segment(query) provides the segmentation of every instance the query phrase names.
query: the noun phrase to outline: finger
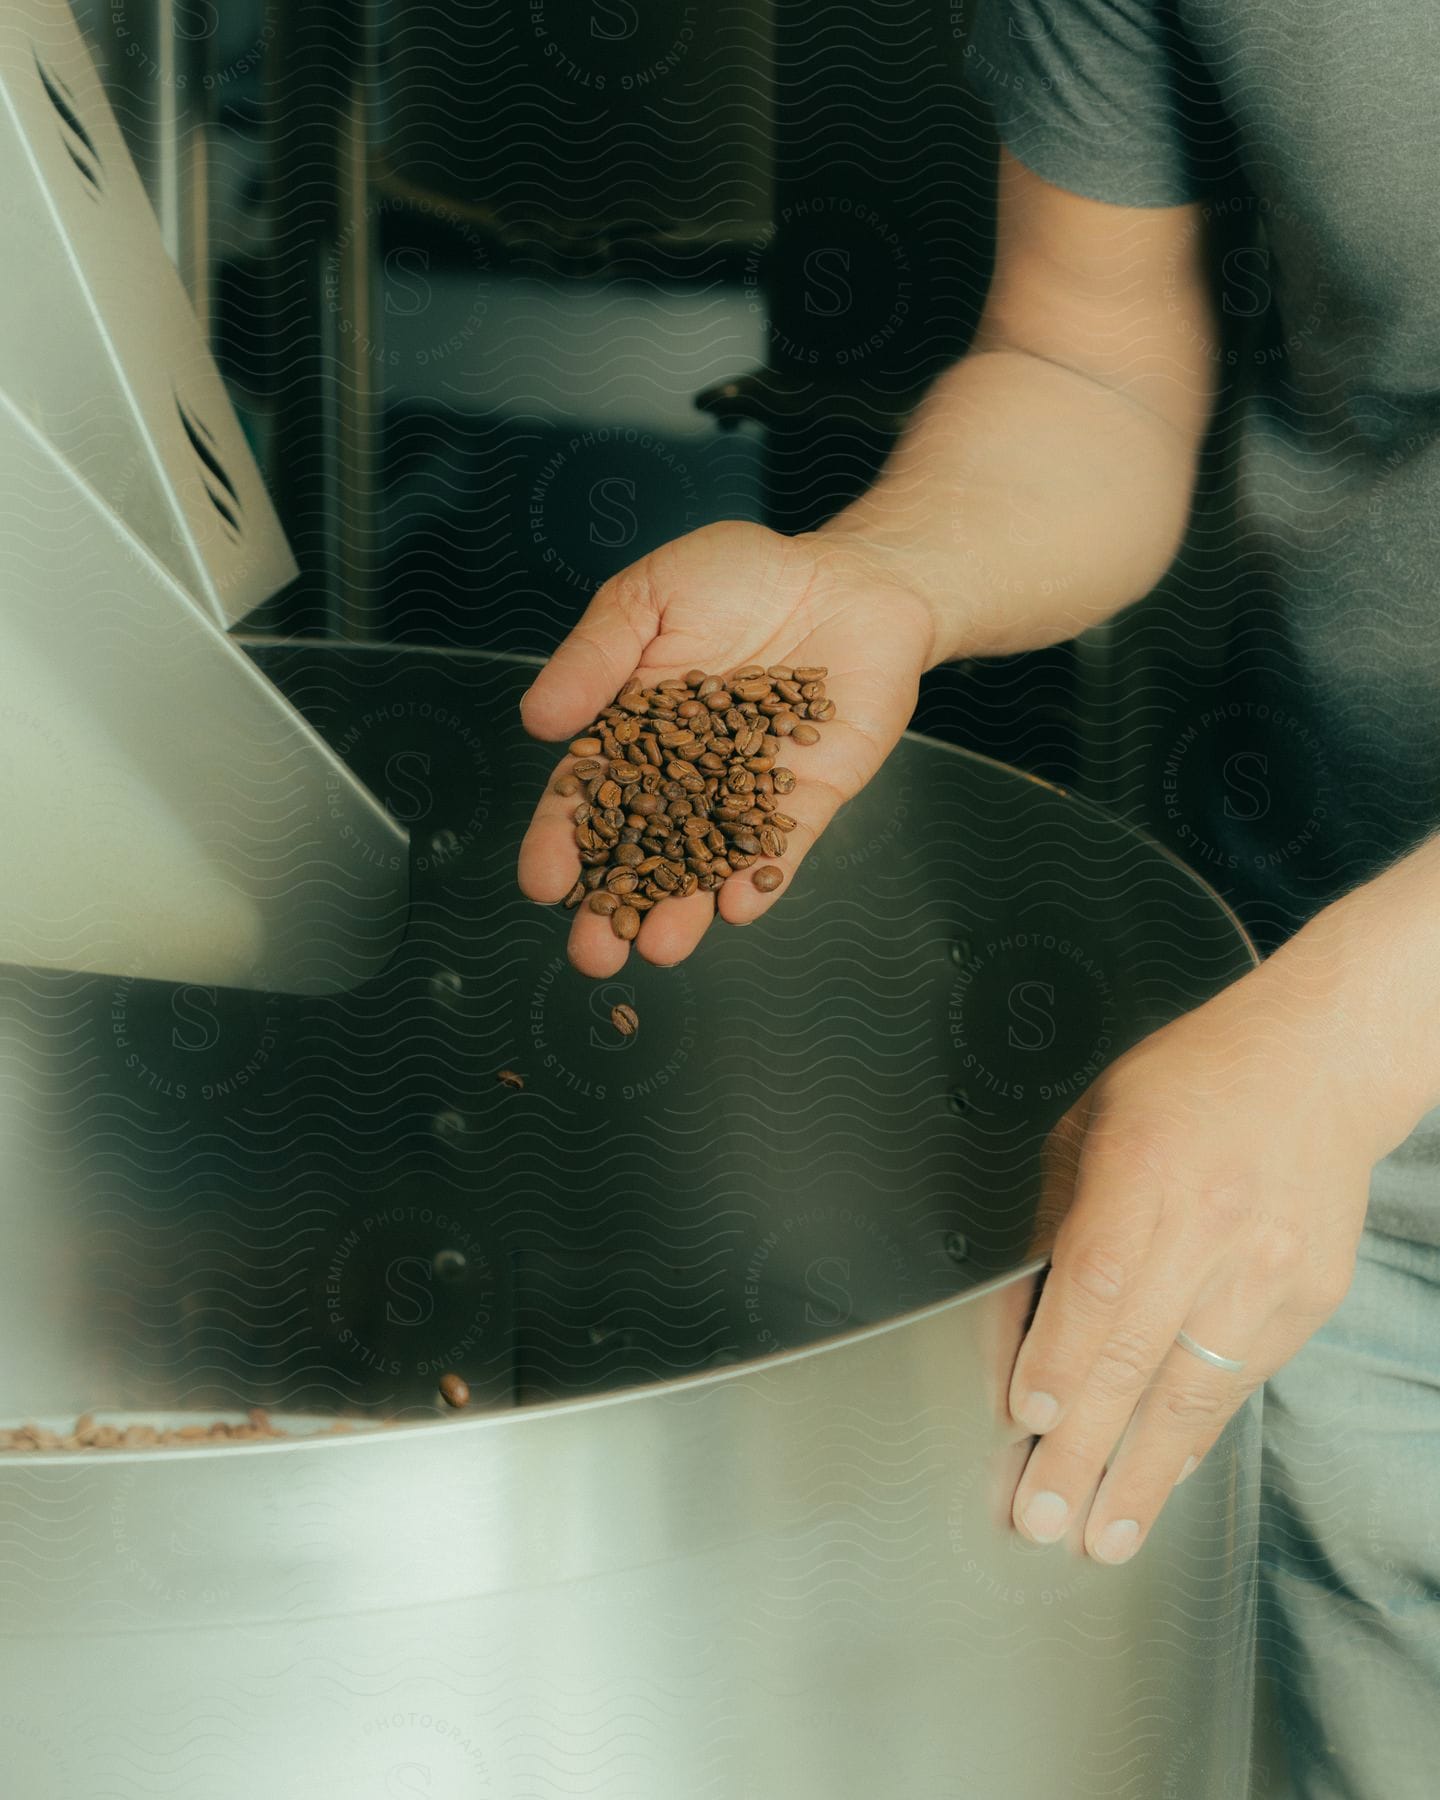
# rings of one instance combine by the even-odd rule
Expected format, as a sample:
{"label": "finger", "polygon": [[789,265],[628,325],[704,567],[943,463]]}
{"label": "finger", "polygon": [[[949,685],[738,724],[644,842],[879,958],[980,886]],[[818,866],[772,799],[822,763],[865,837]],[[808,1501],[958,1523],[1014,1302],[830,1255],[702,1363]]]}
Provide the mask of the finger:
{"label": "finger", "polygon": [[568,956],[572,965],[579,973],[593,979],[607,978],[618,973],[627,960],[630,944],[615,934],[609,917],[592,912],[587,903],[583,902],[577,912],[568,942]]}
{"label": "finger", "polygon": [[1098,1560],[1110,1563],[1126,1562],[1142,1546],[1171,1491],[1198,1462],[1198,1456],[1212,1445],[1236,1410],[1286,1357],[1275,1311],[1246,1315],[1245,1307],[1256,1304],[1255,1296],[1241,1297],[1238,1290],[1232,1299],[1198,1308],[1184,1329],[1200,1343],[1246,1363],[1242,1372],[1215,1369],[1176,1343],[1166,1354],[1097,1490],[1084,1529],[1085,1549]]}
{"label": "finger", "polygon": [[635,946],[645,960],[657,966],[666,967],[679,963],[695,949],[715,915],[714,895],[701,891],[682,899],[669,898],[658,902],[644,918]]}
{"label": "finger", "polygon": [[646,558],[606,582],[594,596],[581,619],[548,661],[521,701],[522,724],[532,736],[550,741],[572,735],[593,721],[630,679],[659,629],[660,611],[650,558]]}
{"label": "finger", "polygon": [[[1238,1398],[1228,1412],[1197,1428],[1184,1444],[1184,1456],[1173,1485],[1178,1485],[1191,1475],[1222,1434],[1232,1415],[1246,1399],[1299,1351],[1314,1333],[1317,1324],[1314,1317],[1297,1317],[1292,1311],[1282,1310],[1274,1315],[1259,1336],[1246,1362],[1244,1373],[1235,1377],[1238,1387]],[[1208,1344],[1209,1340],[1196,1329],[1191,1335]]]}
{"label": "finger", "polygon": [[580,867],[575,838],[574,811],[585,798],[583,793],[558,794],[555,782],[566,780],[574,759],[568,758],[558,766],[535,811],[521,846],[517,872],[518,883],[525,896],[544,904],[554,904],[565,898],[579,874]]}
{"label": "finger", "polygon": [[[1039,1434],[1055,1429],[1088,1380],[1091,1370],[1144,1284],[1152,1305],[1158,1292],[1151,1268],[1154,1236],[1161,1216],[1159,1183],[1139,1159],[1088,1147],[1080,1155],[1074,1200],[1056,1234],[1052,1260],[1034,1319],[1017,1358],[1010,1389],[1010,1411],[1016,1422]],[[1182,1297],[1190,1297],[1206,1272],[1200,1267]]]}
{"label": "finger", "polygon": [[1044,1149],[1040,1197],[1027,1239],[1026,1257],[1052,1256],[1060,1227],[1074,1204],[1090,1117],[1092,1089],[1087,1093],[1060,1119],[1047,1138]]}
{"label": "finger", "polygon": [[1107,1463],[1189,1310],[1193,1289],[1183,1262],[1160,1271],[1152,1291],[1134,1296],[1122,1319],[1117,1319],[1090,1367],[1086,1383],[1057,1425],[1037,1439],[1011,1505],[1016,1528],[1036,1542],[1051,1542],[1066,1533],[1080,1516],[1087,1496],[1096,1489]]}
{"label": "finger", "polygon": [[[730,924],[745,925],[760,917],[786,892],[796,871],[849,794],[822,774],[802,768],[793,771],[798,777],[794,791],[777,796],[777,809],[782,820],[793,820],[793,824],[781,827],[787,846],[780,856],[763,856],[761,861],[727,879],[717,891],[717,906],[721,917]],[[767,867],[778,869],[782,877],[781,884],[768,891],[755,884],[757,870]],[[798,763],[805,752],[796,749],[793,759]]]}

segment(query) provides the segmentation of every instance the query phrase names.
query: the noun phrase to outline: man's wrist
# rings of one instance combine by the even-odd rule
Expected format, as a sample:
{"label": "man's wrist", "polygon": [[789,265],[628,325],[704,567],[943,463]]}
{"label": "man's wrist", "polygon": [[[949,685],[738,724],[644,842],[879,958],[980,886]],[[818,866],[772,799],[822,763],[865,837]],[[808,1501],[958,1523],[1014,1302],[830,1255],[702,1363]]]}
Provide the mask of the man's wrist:
{"label": "man's wrist", "polygon": [[1404,1140],[1426,1114],[1440,1103],[1440,843],[1439,839],[1324,909],[1256,972],[1283,984],[1284,996],[1308,1015],[1332,1056],[1343,1091],[1336,1102],[1348,1106],[1353,1096],[1372,1122],[1384,1154]]}
{"label": "man's wrist", "polygon": [[965,598],[965,579],[954,558],[942,557],[922,536],[887,518],[878,502],[867,493],[812,534],[817,553],[836,560],[854,578],[873,581],[892,590],[901,589],[914,597],[927,616],[930,646],[925,665],[929,669],[960,656],[981,653]]}

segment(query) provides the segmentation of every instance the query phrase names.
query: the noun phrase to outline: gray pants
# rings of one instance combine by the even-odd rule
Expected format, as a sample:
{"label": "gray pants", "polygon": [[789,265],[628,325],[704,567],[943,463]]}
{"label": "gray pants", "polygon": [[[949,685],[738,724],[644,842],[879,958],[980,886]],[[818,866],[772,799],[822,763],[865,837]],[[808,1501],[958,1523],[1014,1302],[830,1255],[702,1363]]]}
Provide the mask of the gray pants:
{"label": "gray pants", "polygon": [[1273,1681],[1296,1800],[1423,1800],[1440,1793],[1440,1248],[1365,1231],[1354,1282],[1343,1304],[1313,1339],[1266,1385],[1260,1532],[1260,1651]]}

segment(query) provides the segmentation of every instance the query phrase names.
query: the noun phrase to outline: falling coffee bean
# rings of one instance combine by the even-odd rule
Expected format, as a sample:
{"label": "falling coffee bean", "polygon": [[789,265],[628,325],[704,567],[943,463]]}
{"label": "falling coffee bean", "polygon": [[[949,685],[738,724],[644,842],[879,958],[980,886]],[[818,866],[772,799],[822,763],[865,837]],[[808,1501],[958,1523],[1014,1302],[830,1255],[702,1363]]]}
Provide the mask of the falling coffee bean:
{"label": "falling coffee bean", "polygon": [[757,868],[751,878],[756,889],[763,893],[773,892],[782,885],[784,878],[783,872],[771,863]]}
{"label": "falling coffee bean", "polygon": [[439,1392],[445,1403],[454,1410],[464,1409],[470,1402],[470,1390],[467,1383],[457,1372],[447,1372],[441,1376],[439,1383]]}
{"label": "falling coffee bean", "polygon": [[617,1031],[626,1038],[632,1036],[638,1031],[639,1023],[638,1014],[634,1008],[625,1004],[619,1004],[612,1008],[610,1015],[611,1021]]}
{"label": "falling coffee bean", "polygon": [[507,1089],[513,1091],[523,1090],[525,1083],[524,1078],[514,1070],[508,1069],[503,1069],[499,1073],[497,1078],[501,1085]]}

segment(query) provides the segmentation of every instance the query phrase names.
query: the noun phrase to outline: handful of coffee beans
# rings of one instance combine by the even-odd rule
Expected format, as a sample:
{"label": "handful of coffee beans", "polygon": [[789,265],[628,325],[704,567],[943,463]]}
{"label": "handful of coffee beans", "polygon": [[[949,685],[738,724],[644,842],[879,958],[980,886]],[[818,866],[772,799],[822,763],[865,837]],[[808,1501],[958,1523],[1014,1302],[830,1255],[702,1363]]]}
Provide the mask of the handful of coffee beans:
{"label": "handful of coffee beans", "polygon": [[[721,677],[692,668],[683,678],[646,687],[633,682],[569,748],[576,761],[554,784],[555,793],[579,798],[573,815],[582,873],[564,903],[606,915],[617,938],[634,939],[644,913],[664,899],[717,889],[727,877],[785,852],[796,822],[779,804],[797,786],[795,773],[777,762],[786,740],[806,747],[820,740],[817,726],[834,718],[835,708],[825,690],[826,668],[748,665]],[[784,874],[770,862],[757,867],[751,879],[762,893],[779,888]]]}

